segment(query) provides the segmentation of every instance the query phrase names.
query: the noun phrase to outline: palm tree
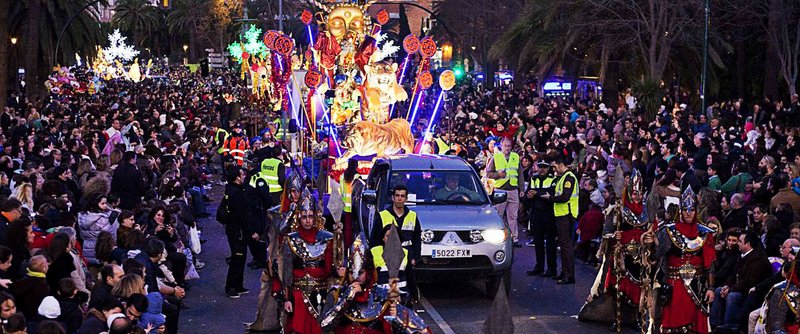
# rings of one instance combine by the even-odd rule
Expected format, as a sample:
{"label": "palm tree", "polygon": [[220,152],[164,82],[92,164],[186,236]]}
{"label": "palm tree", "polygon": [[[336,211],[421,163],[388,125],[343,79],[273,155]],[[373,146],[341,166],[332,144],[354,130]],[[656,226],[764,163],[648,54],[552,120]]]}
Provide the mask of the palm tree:
{"label": "palm tree", "polygon": [[[44,87],[42,83],[51,65],[58,64],[69,65],[75,62],[75,53],[79,54],[85,59],[91,59],[96,53],[96,46],[101,44],[104,40],[95,10],[90,10],[90,6],[108,4],[106,0],[29,0],[27,1],[13,1],[8,21],[11,33],[15,35],[21,35],[25,31],[25,66],[27,87],[29,96],[37,97],[44,93]],[[64,31],[57,54],[55,54],[55,46],[63,29]],[[68,22],[74,15],[75,19],[67,26]]]}
{"label": "palm tree", "polygon": [[142,46],[149,37],[158,29],[160,13],[156,7],[150,4],[150,1],[144,0],[121,0],[116,4],[115,11],[116,11],[112,19],[112,24],[116,27],[118,27],[124,31],[133,33],[135,44]]}
{"label": "palm tree", "polygon": [[[8,82],[8,69],[10,49],[12,46],[10,42],[8,26],[6,23],[0,25],[0,110],[4,107],[6,102]],[[10,0],[0,0],[0,22],[8,22],[8,17],[10,5]]]}
{"label": "palm tree", "polygon": [[208,1],[202,0],[179,0],[174,3],[172,11],[167,16],[167,22],[170,34],[175,35],[184,32],[188,32],[189,38],[189,61],[193,62],[198,59],[196,51],[198,45],[199,35],[199,31],[205,23],[208,12]]}

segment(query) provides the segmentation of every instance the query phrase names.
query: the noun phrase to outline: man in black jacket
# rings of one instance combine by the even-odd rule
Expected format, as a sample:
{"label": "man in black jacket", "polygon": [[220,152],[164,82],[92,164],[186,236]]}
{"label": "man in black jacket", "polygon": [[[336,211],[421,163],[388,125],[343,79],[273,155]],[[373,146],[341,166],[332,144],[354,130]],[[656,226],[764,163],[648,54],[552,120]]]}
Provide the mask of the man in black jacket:
{"label": "man in black jacket", "polygon": [[19,200],[12,198],[3,202],[0,208],[0,245],[8,245],[7,240],[7,234],[11,223],[15,222],[21,217],[22,213],[22,204]]}
{"label": "man in black jacket", "polygon": [[220,204],[217,216],[220,223],[224,225],[226,234],[231,252],[231,256],[225,286],[226,294],[231,298],[237,298],[241,295],[250,292],[243,287],[244,273],[244,267],[247,255],[247,246],[248,240],[257,240],[260,235],[253,230],[254,225],[252,211],[243,183],[247,175],[239,166],[228,166],[226,173],[227,181],[224,197]]}
{"label": "man in black jacket", "polygon": [[728,278],[734,276],[736,272],[736,265],[741,254],[738,248],[738,244],[739,238],[742,234],[742,230],[737,228],[727,229],[724,247],[723,249],[717,251],[717,258],[714,265],[715,288],[723,286],[728,280]]}
{"label": "man in black jacket", "polygon": [[101,279],[103,280],[92,289],[91,298],[89,302],[89,308],[93,308],[100,309],[108,299],[114,298],[111,292],[114,286],[121,278],[124,274],[123,268],[115,264],[107,264],[101,270]]}
{"label": "man in black jacket", "polygon": [[131,151],[123,153],[123,158],[121,162],[114,172],[111,184],[111,192],[117,194],[120,199],[120,209],[132,210],[141,202],[141,198],[147,189],[143,176],[136,166],[136,153]]}
{"label": "man in black jacket", "polygon": [[771,265],[761,246],[761,241],[753,231],[745,231],[739,238],[739,250],[742,254],[737,264],[735,276],[729,277],[725,285],[716,289],[710,314],[710,325],[730,330],[737,331],[746,314],[744,309],[747,296],[751,288],[771,275]]}
{"label": "man in black jacket", "polygon": [[730,206],[731,210],[726,214],[721,226],[725,230],[732,228],[747,229],[752,229],[750,216],[744,204],[744,198],[742,194],[737,193],[730,197]]}

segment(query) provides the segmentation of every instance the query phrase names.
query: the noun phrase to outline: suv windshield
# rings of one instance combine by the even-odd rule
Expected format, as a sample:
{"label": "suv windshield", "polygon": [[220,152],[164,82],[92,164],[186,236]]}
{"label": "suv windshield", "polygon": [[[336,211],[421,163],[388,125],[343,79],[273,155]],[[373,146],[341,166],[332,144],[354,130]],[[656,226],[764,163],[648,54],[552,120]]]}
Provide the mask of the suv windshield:
{"label": "suv windshield", "polygon": [[463,204],[480,205],[487,204],[488,200],[480,182],[471,171],[392,171],[387,194],[387,201],[391,202],[390,191],[397,185],[402,184],[408,188],[408,203],[423,204]]}

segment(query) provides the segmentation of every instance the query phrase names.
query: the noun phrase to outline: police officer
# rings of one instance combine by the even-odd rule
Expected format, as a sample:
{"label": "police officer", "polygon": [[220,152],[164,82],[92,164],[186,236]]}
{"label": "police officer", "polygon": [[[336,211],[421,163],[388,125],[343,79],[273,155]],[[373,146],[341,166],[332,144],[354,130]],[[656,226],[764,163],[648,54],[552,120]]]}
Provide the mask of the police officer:
{"label": "police officer", "polygon": [[375,223],[382,227],[381,229],[373,229],[373,235],[370,239],[372,245],[381,244],[382,239],[390,228],[390,224],[394,224],[399,232],[399,237],[402,245],[408,252],[410,260],[406,268],[406,272],[408,284],[408,292],[410,293],[412,301],[417,301],[417,290],[413,268],[420,259],[421,254],[421,227],[418,219],[416,213],[405,206],[408,194],[408,190],[406,186],[402,185],[396,185],[392,192],[392,206],[385,210],[381,211],[376,219]]}
{"label": "police officer", "polygon": [[258,171],[251,180],[253,187],[259,188],[264,190],[270,199],[270,205],[266,208],[280,204],[283,189],[282,184],[286,183],[286,177],[285,166],[280,159],[275,158],[280,155],[280,147],[270,147],[271,152],[269,157],[261,161],[259,173]]}
{"label": "police officer", "polygon": [[[529,215],[535,250],[536,256],[536,263],[534,269],[526,272],[529,276],[541,275],[543,277],[551,277],[556,276],[557,263],[556,258],[556,228],[553,205],[550,201],[544,199],[541,195],[548,194],[552,194],[552,189],[554,178],[550,170],[550,166],[546,161],[541,161],[531,166],[532,173],[530,185],[526,192],[526,199],[531,202]],[[546,262],[547,270],[543,270]]]}
{"label": "police officer", "polygon": [[225,232],[231,252],[231,258],[227,275],[225,287],[226,294],[231,298],[237,298],[241,295],[250,292],[243,287],[244,273],[244,267],[247,255],[247,246],[248,240],[258,240],[259,235],[253,228],[253,212],[250,207],[247,195],[243,184],[247,174],[239,167],[234,165],[228,167],[226,171],[227,184],[226,184],[224,197],[218,209],[217,218],[225,227]]}
{"label": "police officer", "polygon": [[359,175],[357,170],[358,166],[358,161],[354,159],[349,159],[347,168],[342,174],[339,179],[340,188],[340,192],[344,205],[342,218],[345,247],[345,249],[349,249],[354,240],[354,223],[352,213],[352,191],[354,182],[358,179]]}
{"label": "police officer", "polygon": [[552,201],[558,236],[561,250],[562,270],[561,274],[555,277],[559,285],[575,283],[574,268],[574,241],[572,235],[574,223],[578,217],[579,205],[578,199],[579,193],[576,176],[567,168],[564,156],[557,156],[554,160],[553,165],[557,174],[553,195],[545,194],[540,197]]}

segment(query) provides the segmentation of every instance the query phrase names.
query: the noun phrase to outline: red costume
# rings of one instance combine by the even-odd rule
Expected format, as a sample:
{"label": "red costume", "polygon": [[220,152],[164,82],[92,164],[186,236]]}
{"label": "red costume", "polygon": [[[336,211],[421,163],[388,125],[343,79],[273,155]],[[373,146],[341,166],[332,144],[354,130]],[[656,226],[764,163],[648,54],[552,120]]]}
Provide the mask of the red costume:
{"label": "red costume", "polygon": [[[656,250],[650,259],[661,259],[661,267],[664,277],[660,283],[662,287],[668,287],[660,293],[667,293],[667,301],[662,307],[661,333],[708,333],[708,308],[706,297],[707,292],[712,288],[711,276],[711,266],[715,258],[713,230],[697,222],[697,218],[686,221],[681,218],[676,223],[663,226],[658,232],[657,237],[658,241]],[[696,218],[696,210],[694,194],[689,186],[682,196],[681,207],[681,213],[686,212]]]}
{"label": "red costume", "polygon": [[293,313],[289,314],[285,326],[285,333],[316,334],[321,334],[322,330],[317,319],[322,309],[321,301],[325,301],[328,287],[328,278],[332,275],[333,259],[333,234],[324,230],[320,231],[315,228],[307,230],[301,228],[297,231],[287,235],[284,247],[284,273],[291,272],[284,281],[286,293],[293,305]]}

